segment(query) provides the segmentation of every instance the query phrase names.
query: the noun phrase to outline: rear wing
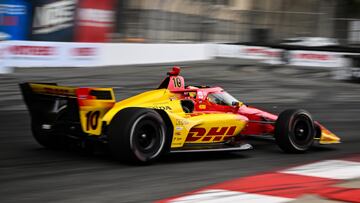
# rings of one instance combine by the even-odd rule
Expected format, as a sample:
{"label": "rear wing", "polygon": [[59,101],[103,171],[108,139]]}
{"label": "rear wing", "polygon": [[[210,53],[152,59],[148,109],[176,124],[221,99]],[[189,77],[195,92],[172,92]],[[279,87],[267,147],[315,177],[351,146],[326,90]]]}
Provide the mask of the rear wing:
{"label": "rear wing", "polygon": [[102,124],[101,119],[105,114],[115,103],[115,96],[112,88],[73,87],[59,86],[55,83],[21,83],[20,88],[26,105],[29,111],[32,120],[50,126],[55,126],[60,123],[64,124],[65,123],[70,125],[79,126],[83,132],[90,134],[97,135],[101,135]]}

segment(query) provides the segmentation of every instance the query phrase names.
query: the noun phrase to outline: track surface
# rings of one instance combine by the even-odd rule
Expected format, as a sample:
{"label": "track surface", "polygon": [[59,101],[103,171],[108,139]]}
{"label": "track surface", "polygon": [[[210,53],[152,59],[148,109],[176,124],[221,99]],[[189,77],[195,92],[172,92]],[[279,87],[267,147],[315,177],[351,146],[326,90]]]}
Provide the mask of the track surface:
{"label": "track surface", "polygon": [[238,61],[217,60],[202,63],[184,64],[192,67],[182,69],[187,84],[198,84],[219,85],[244,102],[274,112],[279,112],[287,108],[304,108],[310,111],[315,119],[343,138],[343,144],[321,147],[315,147],[307,154],[285,154],[279,150],[273,141],[249,140],[254,146],[255,150],[232,153],[172,154],[152,165],[142,167],[125,165],[110,159],[106,153],[88,154],[76,150],[54,151],[43,148],[35,142],[31,135],[29,116],[21,100],[17,86],[18,81],[36,81],[57,82],[64,85],[114,87],[119,99],[124,98],[157,86],[165,75],[167,65],[152,66],[69,69],[65,68],[51,69],[21,69],[10,75],[0,75],[0,196],[1,202],[111,202],[149,202],[175,195],[222,181],[270,170],[275,170],[285,166],[301,164],[326,158],[332,158],[360,152],[360,93],[360,84],[349,83],[332,80],[329,71],[311,69],[303,70],[291,68],[247,65]]}

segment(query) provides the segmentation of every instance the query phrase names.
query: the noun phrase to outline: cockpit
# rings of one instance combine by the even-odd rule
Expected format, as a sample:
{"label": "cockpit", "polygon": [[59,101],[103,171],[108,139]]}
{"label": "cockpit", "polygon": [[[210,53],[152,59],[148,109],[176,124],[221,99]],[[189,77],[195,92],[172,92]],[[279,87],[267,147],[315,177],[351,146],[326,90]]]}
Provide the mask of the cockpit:
{"label": "cockpit", "polygon": [[219,92],[209,93],[207,96],[207,100],[210,102],[218,105],[229,106],[239,105],[240,102],[231,95],[225,91],[223,91]]}
{"label": "cockpit", "polygon": [[167,88],[171,92],[179,95],[184,112],[189,113],[193,112],[193,110],[202,111],[232,111],[235,109],[232,107],[239,107],[242,103],[240,102],[228,93],[219,87],[199,86],[186,86],[185,82],[183,77],[179,75],[180,71],[180,67],[173,67],[172,71],[168,72],[167,76],[158,88],[159,89]]}

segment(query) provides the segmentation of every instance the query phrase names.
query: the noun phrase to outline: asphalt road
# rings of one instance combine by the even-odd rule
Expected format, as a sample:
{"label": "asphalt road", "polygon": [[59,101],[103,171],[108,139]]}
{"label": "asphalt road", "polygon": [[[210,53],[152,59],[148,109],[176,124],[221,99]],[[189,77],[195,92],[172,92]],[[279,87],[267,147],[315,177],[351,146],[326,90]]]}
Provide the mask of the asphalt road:
{"label": "asphalt road", "polygon": [[149,202],[175,195],[222,181],[266,171],[279,169],[286,166],[301,164],[318,160],[345,156],[360,152],[360,84],[332,80],[329,71],[314,69],[298,69],[287,67],[278,67],[251,65],[238,61],[217,60],[200,63],[184,64],[183,75],[188,84],[198,84],[219,85],[244,102],[274,112],[279,112],[287,108],[304,108],[311,112],[316,119],[342,138],[343,144],[315,147],[310,152],[303,154],[285,154],[270,140],[249,140],[254,146],[254,150],[231,153],[200,153],[168,155],[153,165],[145,166],[129,166],[111,159],[106,152],[90,154],[77,150],[54,151],[43,148],[33,140],[30,130],[30,121],[16,83],[23,81],[36,81],[57,82],[64,85],[94,86],[115,87],[118,100],[155,87],[162,81],[168,66],[164,65],[154,66],[137,66],[72,69],[67,68],[41,69],[21,69],[10,75],[0,75],[0,202]]}

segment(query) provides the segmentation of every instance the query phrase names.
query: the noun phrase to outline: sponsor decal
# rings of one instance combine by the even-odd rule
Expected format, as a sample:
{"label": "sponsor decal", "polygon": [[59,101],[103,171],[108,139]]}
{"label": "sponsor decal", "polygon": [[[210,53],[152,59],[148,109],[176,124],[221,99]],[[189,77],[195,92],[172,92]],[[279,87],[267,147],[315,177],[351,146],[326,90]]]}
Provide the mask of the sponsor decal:
{"label": "sponsor decal", "polygon": [[[181,147],[182,145],[181,141],[180,143],[174,143],[174,142],[170,145],[173,147],[179,147],[177,146]],[[175,139],[174,140],[175,142]]]}
{"label": "sponsor decal", "polygon": [[82,43],[77,43],[68,47],[67,53],[66,53],[70,60],[72,64],[88,66],[89,62],[92,64],[97,63],[99,60],[99,56],[100,50],[98,45]]}
{"label": "sponsor decal", "polygon": [[299,53],[295,55],[295,58],[299,59],[312,60],[317,60],[324,61],[331,60],[331,56],[327,54],[313,53]]}
{"label": "sponsor decal", "polygon": [[79,25],[83,26],[102,27],[112,27],[114,19],[114,12],[110,10],[97,9],[91,8],[82,8],[84,9],[79,9],[78,15]]}
{"label": "sponsor decal", "polygon": [[74,14],[75,8],[75,4],[74,0],[63,0],[50,3],[41,6],[35,7],[35,10],[33,22],[33,34],[45,34],[62,30],[73,26]]}
{"label": "sponsor decal", "polygon": [[115,18],[115,6],[116,0],[97,1],[99,0],[79,0],[76,16],[76,20],[75,41],[82,42],[104,42],[108,40],[108,34],[112,32],[114,26]]}
{"label": "sponsor decal", "polygon": [[163,110],[171,110],[173,109],[169,106],[152,106],[151,108]]}
{"label": "sponsor decal", "polygon": [[204,104],[202,104],[198,106],[200,107],[198,108],[202,109],[206,109],[206,105]]}
{"label": "sponsor decal", "polygon": [[4,4],[0,4],[0,25],[3,26],[14,26],[18,25],[19,19],[19,15],[24,15],[28,12],[26,12],[26,7],[23,5],[16,5]]}
{"label": "sponsor decal", "polygon": [[71,55],[73,56],[80,57],[95,56],[97,53],[97,51],[95,47],[76,47],[71,50]]}
{"label": "sponsor decal", "polygon": [[192,128],[189,133],[186,140],[187,142],[204,141],[221,141],[228,137],[231,137],[234,133],[236,129],[236,126],[233,126],[229,127],[212,127],[208,132],[205,128],[199,127]]}
{"label": "sponsor decal", "polygon": [[183,130],[183,127],[178,126],[177,125],[176,130],[179,131]]}
{"label": "sponsor decal", "polygon": [[56,53],[56,48],[52,46],[42,46],[24,45],[13,45],[8,48],[9,52],[13,55],[22,55],[41,56],[46,56],[55,55]]}
{"label": "sponsor decal", "polygon": [[33,0],[33,14],[30,40],[49,41],[63,41],[67,42],[72,41],[74,37],[75,15],[77,0]]}
{"label": "sponsor decal", "polygon": [[62,95],[66,95],[73,96],[75,92],[74,93],[75,89],[70,87],[59,87],[45,86],[41,84],[30,84],[33,91],[37,93],[49,94]]}
{"label": "sponsor decal", "polygon": [[[26,14],[26,7],[23,5],[18,5],[4,4],[0,4],[0,14],[5,15],[5,14],[10,15],[21,15]],[[3,20],[1,23],[4,23]],[[0,24],[2,25],[4,24]]]}
{"label": "sponsor decal", "polygon": [[187,120],[183,119],[177,119],[176,121],[176,125],[180,125],[181,126],[189,124],[189,122]]}
{"label": "sponsor decal", "polygon": [[11,40],[23,40],[27,39],[30,24],[30,20],[31,6],[29,1],[25,0],[2,0],[0,4],[0,31],[2,34],[3,41],[4,39]]}
{"label": "sponsor decal", "polygon": [[341,53],[333,52],[313,51],[303,51],[291,50],[289,56],[289,61],[290,65],[309,66],[330,67],[343,67],[345,64]]}
{"label": "sponsor decal", "polygon": [[49,94],[54,94],[67,95],[72,93],[67,89],[63,89],[55,88],[44,87],[44,91]]}
{"label": "sponsor decal", "polygon": [[249,55],[253,54],[258,55],[263,55],[271,57],[276,57],[280,56],[280,52],[278,51],[274,51],[270,50],[267,48],[257,48],[253,47],[251,48],[247,48],[245,49],[245,53],[249,54]]}
{"label": "sponsor decal", "polygon": [[197,94],[198,99],[203,99],[204,97],[204,96],[203,92],[199,91]]}

